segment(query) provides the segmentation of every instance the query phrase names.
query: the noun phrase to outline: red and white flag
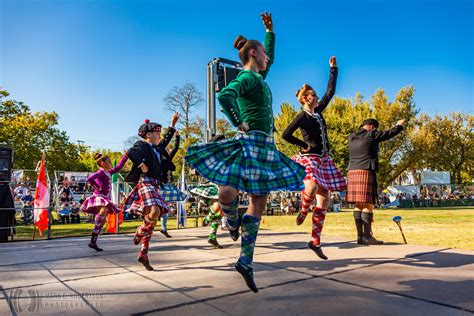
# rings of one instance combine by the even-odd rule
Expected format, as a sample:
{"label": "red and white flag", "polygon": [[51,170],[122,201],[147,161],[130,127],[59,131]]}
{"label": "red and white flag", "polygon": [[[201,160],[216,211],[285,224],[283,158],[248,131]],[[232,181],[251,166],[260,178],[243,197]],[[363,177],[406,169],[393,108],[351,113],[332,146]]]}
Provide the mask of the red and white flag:
{"label": "red and white flag", "polygon": [[45,166],[45,159],[41,159],[36,188],[34,203],[34,222],[38,229],[41,237],[42,235],[42,231],[48,228],[48,220],[49,218],[48,211],[50,199],[49,194],[49,188],[46,175]]}

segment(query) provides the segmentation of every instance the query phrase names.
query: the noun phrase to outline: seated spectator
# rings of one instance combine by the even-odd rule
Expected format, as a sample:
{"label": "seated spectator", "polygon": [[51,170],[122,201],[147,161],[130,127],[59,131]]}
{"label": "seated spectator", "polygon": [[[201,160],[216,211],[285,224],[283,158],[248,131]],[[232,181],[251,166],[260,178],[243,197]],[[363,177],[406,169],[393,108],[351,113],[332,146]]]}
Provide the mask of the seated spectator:
{"label": "seated spectator", "polygon": [[59,212],[59,216],[62,223],[63,224],[64,224],[67,222],[68,225],[70,222],[70,212],[69,208],[67,204],[62,204]]}
{"label": "seated spectator", "polygon": [[68,200],[69,201],[67,202],[72,201],[73,197],[73,191],[71,187],[69,186],[69,182],[67,181],[65,181],[65,183],[63,187],[61,189],[59,193],[62,196],[64,193]]}
{"label": "seated spectator", "polygon": [[17,200],[19,200],[25,195],[28,190],[28,189],[25,183],[21,182],[23,183],[18,184],[20,185],[14,189],[14,195]]}
{"label": "seated spectator", "polygon": [[24,225],[32,224],[33,222],[33,209],[32,202],[28,201],[27,201],[23,204],[22,211],[22,217]]}
{"label": "seated spectator", "polygon": [[80,205],[78,206],[82,205],[86,199],[86,195],[84,192],[81,196],[80,201],[79,199],[79,203]]}
{"label": "seated spectator", "polygon": [[69,186],[75,190],[77,189],[77,184],[75,176],[71,176],[70,183],[69,181]]}
{"label": "seated spectator", "polygon": [[71,223],[80,223],[80,207],[77,202],[72,202],[70,214]]}
{"label": "seated spectator", "polygon": [[29,202],[30,204],[34,201],[34,197],[33,196],[29,190],[27,190],[25,194],[26,195],[24,195],[19,199],[24,203]]}
{"label": "seated spectator", "polygon": [[63,204],[67,204],[69,203],[69,199],[66,192],[62,192],[60,195],[59,201]]}

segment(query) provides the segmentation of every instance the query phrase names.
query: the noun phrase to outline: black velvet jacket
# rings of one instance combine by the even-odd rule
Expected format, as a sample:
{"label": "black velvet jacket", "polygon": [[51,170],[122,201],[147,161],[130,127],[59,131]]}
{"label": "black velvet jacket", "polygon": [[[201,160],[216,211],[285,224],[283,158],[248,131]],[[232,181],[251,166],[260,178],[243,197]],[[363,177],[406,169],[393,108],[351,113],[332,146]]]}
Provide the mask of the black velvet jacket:
{"label": "black velvet jacket", "polygon": [[[164,137],[159,144],[153,147],[160,153],[161,162],[152,149],[152,145],[142,140],[137,141],[132,148],[129,149],[127,154],[129,158],[133,163],[132,169],[128,174],[125,179],[126,182],[134,183],[138,183],[141,176],[147,176],[162,182],[162,161],[161,154],[171,140],[176,130],[174,127],[170,127]],[[144,174],[139,166],[142,162],[148,167],[148,171]]]}
{"label": "black velvet jacket", "polygon": [[378,161],[379,143],[391,139],[403,130],[403,126],[398,125],[391,129],[382,131],[375,130],[367,131],[366,129],[360,128],[357,132],[353,133],[349,136],[349,161],[348,170],[369,170],[378,171]]}

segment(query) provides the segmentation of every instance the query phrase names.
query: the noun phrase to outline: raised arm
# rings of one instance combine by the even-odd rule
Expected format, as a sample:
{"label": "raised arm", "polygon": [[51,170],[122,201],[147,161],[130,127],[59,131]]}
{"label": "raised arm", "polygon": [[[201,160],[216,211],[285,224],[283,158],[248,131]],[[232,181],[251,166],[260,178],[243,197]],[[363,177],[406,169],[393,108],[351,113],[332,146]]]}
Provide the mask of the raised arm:
{"label": "raised arm", "polygon": [[301,150],[305,150],[308,149],[308,144],[305,142],[293,136],[293,134],[299,127],[299,123],[302,118],[304,114],[300,112],[295,118],[287,127],[282,134],[282,138],[286,141],[292,144],[301,148]]}
{"label": "raised arm", "polygon": [[336,58],[335,56],[331,57],[329,62],[330,66],[330,75],[326,91],[322,98],[320,99],[316,108],[315,107],[315,111],[319,112],[319,113],[323,111],[328,105],[334,95],[335,95],[336,87],[338,72],[338,68]]}
{"label": "raised arm", "polygon": [[180,140],[180,136],[178,132],[176,132],[175,137],[175,142],[173,148],[173,149],[170,154],[171,159],[173,159],[179,149]]}
{"label": "raised arm", "polygon": [[261,14],[262,21],[266,29],[266,33],[264,43],[265,50],[268,58],[267,68],[263,71],[260,71],[259,74],[265,79],[269,72],[270,68],[274,61],[275,39],[275,34],[273,31],[273,25],[272,14],[266,12]]}
{"label": "raised arm", "polygon": [[127,152],[124,153],[124,154],[117,165],[111,169],[109,171],[110,174],[114,174],[121,170],[124,166],[125,164],[128,160]]}
{"label": "raised arm", "polygon": [[403,129],[404,120],[400,120],[395,127],[392,128],[388,130],[379,131],[375,131],[374,135],[374,139],[380,142],[389,140],[401,132]]}
{"label": "raised arm", "polygon": [[179,113],[177,112],[175,112],[172,117],[171,124],[167,132],[164,137],[160,142],[158,145],[159,147],[166,148],[170,142],[173,136],[176,131],[175,126],[179,118]]}

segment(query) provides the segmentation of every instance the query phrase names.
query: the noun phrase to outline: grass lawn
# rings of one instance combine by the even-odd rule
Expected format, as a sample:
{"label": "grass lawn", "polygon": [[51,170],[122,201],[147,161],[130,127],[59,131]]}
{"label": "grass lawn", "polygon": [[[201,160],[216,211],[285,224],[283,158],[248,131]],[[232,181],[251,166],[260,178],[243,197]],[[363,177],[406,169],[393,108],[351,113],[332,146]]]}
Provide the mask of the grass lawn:
{"label": "grass lawn", "polygon": [[[409,244],[447,247],[470,250],[474,250],[474,207],[452,207],[448,208],[386,209],[376,209],[375,212],[373,228],[376,238],[389,242],[404,243],[397,226],[392,220],[393,216],[398,215],[402,217],[401,224]],[[324,243],[324,236],[331,236],[348,237],[355,240],[356,234],[352,211],[344,210],[338,213],[327,213],[322,239]],[[281,231],[302,232],[307,232],[309,241],[311,229],[311,212],[302,226],[295,226],[295,216],[264,216],[261,228]],[[52,226],[51,238],[70,236],[89,236],[94,224],[83,223],[64,225],[56,224]],[[32,240],[33,226],[18,226],[14,240]],[[123,222],[120,228],[121,233],[133,233],[141,221]],[[176,229],[176,219],[170,218],[168,222],[168,230]],[[195,218],[188,218],[188,227],[195,227]],[[37,239],[43,239],[47,236],[41,237]],[[201,225],[201,218],[198,224]]]}
{"label": "grass lawn", "polygon": [[[398,227],[392,220],[393,216],[398,215],[402,217],[401,225],[408,243],[411,244],[433,246],[448,247],[469,250],[474,250],[474,207],[452,207],[448,208],[386,209],[375,209],[374,214],[373,232],[376,238],[389,242],[404,243]],[[324,243],[324,236],[331,236],[348,237],[355,240],[357,236],[352,211],[347,209],[340,212],[327,214],[324,226],[322,239]],[[302,226],[295,226],[295,216],[265,216],[261,228],[283,231],[295,231],[308,232],[308,241],[311,233],[311,212]]]}

